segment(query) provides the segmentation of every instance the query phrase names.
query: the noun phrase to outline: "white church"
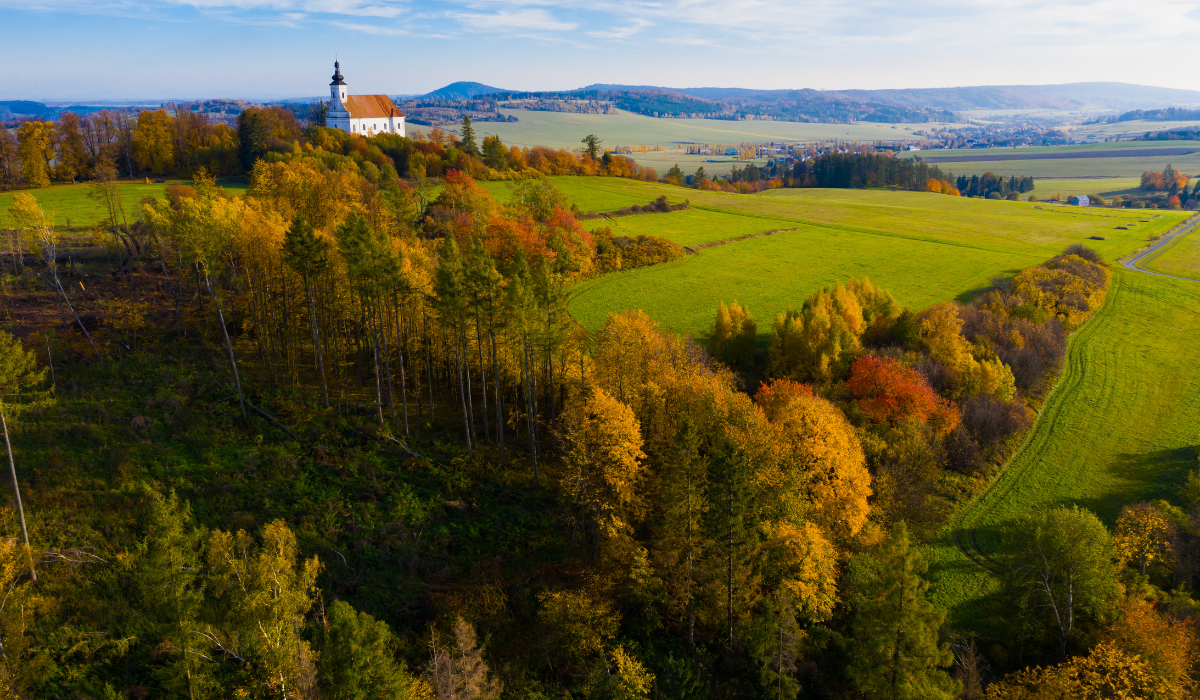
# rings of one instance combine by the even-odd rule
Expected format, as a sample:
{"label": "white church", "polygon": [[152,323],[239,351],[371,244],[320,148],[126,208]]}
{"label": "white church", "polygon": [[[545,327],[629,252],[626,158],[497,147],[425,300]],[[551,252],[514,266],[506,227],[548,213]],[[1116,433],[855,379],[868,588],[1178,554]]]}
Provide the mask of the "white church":
{"label": "white church", "polygon": [[380,133],[389,133],[405,136],[404,116],[387,95],[348,95],[346,84],[340,70],[339,62],[335,61],[335,73],[330,84],[331,98],[329,109],[326,115],[326,125],[355,135],[368,136]]}

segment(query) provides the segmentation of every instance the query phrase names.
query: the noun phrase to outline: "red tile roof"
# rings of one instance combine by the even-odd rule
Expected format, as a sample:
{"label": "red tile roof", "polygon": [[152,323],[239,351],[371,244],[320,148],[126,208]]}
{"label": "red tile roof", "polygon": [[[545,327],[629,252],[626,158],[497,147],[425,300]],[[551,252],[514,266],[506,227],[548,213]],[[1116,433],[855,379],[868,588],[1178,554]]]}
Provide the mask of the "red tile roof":
{"label": "red tile roof", "polygon": [[373,118],[386,118],[390,116],[403,117],[403,114],[386,95],[348,95],[343,102],[352,119]]}

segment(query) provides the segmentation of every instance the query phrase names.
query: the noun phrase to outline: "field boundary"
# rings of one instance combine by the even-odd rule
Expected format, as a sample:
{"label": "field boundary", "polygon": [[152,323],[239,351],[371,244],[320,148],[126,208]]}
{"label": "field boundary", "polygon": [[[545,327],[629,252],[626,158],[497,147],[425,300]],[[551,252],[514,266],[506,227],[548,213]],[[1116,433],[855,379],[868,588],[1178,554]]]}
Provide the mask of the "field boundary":
{"label": "field boundary", "polygon": [[975,538],[975,528],[1012,490],[1032,467],[1036,456],[1048,442],[1063,407],[1077,386],[1082,383],[1084,376],[1081,345],[1093,336],[1106,318],[1112,314],[1122,290],[1122,274],[1116,274],[1102,306],[1090,320],[1069,337],[1065,366],[1046,398],[1033,424],[1017,450],[1007,461],[990,485],[959,508],[949,524],[951,537],[955,547],[966,559],[995,575],[999,575],[999,566],[978,544]]}
{"label": "field boundary", "polygon": [[717,247],[752,239],[765,237],[782,233],[802,230],[802,228],[793,228],[777,229],[768,231],[745,235],[733,238],[693,245],[683,247],[690,254],[696,254],[702,250]]}

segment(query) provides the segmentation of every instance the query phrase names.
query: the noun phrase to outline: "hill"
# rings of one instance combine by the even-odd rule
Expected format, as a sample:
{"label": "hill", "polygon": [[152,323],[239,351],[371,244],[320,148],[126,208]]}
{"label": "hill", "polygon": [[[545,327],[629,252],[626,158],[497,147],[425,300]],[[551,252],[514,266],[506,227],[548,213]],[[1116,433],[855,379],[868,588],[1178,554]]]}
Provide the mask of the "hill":
{"label": "hill", "polygon": [[475,82],[462,81],[455,82],[421,96],[419,99],[460,100],[468,100],[480,96],[508,92],[502,89],[489,86]]}

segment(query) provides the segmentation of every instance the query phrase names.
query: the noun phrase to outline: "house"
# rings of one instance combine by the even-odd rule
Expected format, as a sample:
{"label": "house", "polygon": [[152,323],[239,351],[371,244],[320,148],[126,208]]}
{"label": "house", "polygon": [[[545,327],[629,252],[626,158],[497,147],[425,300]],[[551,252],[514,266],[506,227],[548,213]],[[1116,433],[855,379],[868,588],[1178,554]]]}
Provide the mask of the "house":
{"label": "house", "polygon": [[335,60],[335,73],[330,84],[331,99],[326,117],[326,125],[355,135],[368,136],[381,133],[389,133],[405,136],[404,116],[387,95],[349,95],[346,84],[340,70],[340,64]]}
{"label": "house", "polygon": [[1089,206],[1089,198],[1085,195],[1079,195],[1070,198],[1069,202],[1071,205],[1080,206],[1084,207]]}

